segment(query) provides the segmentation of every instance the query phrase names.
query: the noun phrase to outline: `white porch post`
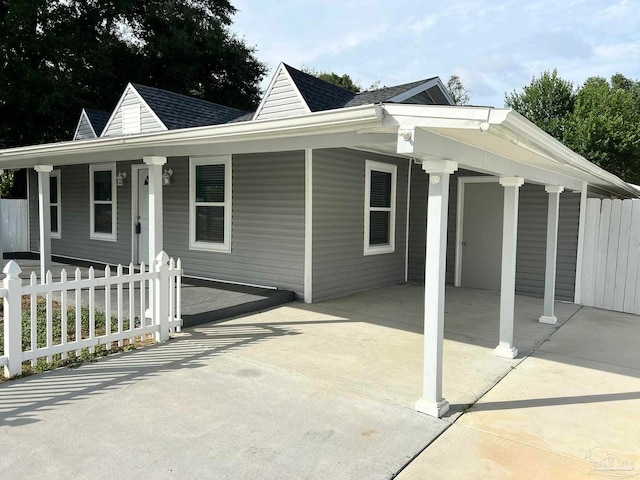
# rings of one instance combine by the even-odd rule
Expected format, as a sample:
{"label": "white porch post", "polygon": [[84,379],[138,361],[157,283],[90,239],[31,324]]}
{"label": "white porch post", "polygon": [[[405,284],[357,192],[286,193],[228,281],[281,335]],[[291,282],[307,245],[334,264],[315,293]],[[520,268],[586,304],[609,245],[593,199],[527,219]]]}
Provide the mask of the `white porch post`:
{"label": "white porch post", "polygon": [[507,358],[515,358],[518,352],[514,345],[515,295],[516,256],[518,216],[519,188],[524,184],[524,179],[520,177],[504,177],[499,180],[504,189],[503,231],[501,281],[499,343],[494,351],[494,355]]}
{"label": "white porch post", "polygon": [[564,190],[564,186],[553,186],[549,185],[544,188],[548,195],[548,208],[547,231],[545,280],[544,305],[543,315],[539,319],[540,323],[557,324],[557,319],[554,313],[555,290],[556,280],[556,270],[557,254],[558,236],[559,202],[560,193]]}
{"label": "white porch post", "polygon": [[166,164],[168,158],[159,156],[144,156],[143,161],[148,166],[149,188],[149,256],[150,262],[155,261],[156,257],[163,249],[163,207],[162,166]]}
{"label": "white porch post", "polygon": [[38,194],[39,216],[39,234],[40,256],[40,266],[41,280],[43,283],[46,277],[46,272],[51,269],[51,221],[50,198],[50,174],[53,169],[53,165],[36,165],[34,168],[38,175]]}
{"label": "white porch post", "polygon": [[[1,208],[2,199],[0,197],[0,267],[2,267],[3,263],[3,255],[4,251],[3,244],[2,221]],[[0,175],[4,175],[4,170],[0,169]]]}
{"label": "white porch post", "polygon": [[429,160],[422,163],[423,170],[429,175],[425,271],[424,341],[423,396],[416,404],[417,411],[439,418],[448,411],[449,405],[442,395],[442,376],[444,325],[446,249],[447,235],[447,219],[450,175],[457,170],[457,163],[449,160]]}

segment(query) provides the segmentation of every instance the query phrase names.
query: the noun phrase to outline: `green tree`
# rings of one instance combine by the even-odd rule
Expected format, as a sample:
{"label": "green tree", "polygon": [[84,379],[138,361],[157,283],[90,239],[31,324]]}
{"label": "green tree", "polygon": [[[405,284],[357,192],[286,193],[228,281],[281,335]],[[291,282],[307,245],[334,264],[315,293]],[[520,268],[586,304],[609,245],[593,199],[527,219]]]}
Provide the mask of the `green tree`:
{"label": "green tree", "polygon": [[563,140],[567,117],[573,110],[575,99],[574,87],[572,83],[559,77],[556,68],[552,72],[548,71],[543,72],[539,78],[534,77],[529,85],[524,87],[522,92],[514,92],[505,95],[505,106],[513,109],[526,117],[543,130],[559,140]]}
{"label": "green tree", "polygon": [[312,67],[303,66],[301,70],[306,73],[329,83],[351,91],[358,94],[362,89],[360,85],[356,82],[347,74],[339,75],[333,72],[320,72]]}
{"label": "green tree", "polygon": [[0,3],[0,146],[13,146],[69,139],[82,107],[111,110],[127,82],[137,82],[248,110],[256,107],[260,96],[259,84],[266,72],[266,66],[256,59],[254,50],[229,30],[235,10],[228,0],[150,0],[143,2],[119,0],[90,1],[82,0],[6,0]]}
{"label": "green tree", "polygon": [[618,74],[613,76],[610,82],[600,77],[589,78],[579,90],[576,96],[574,109],[568,117],[564,140],[569,147],[596,164],[630,182],[640,183],[640,83]]}
{"label": "green tree", "polygon": [[455,75],[451,75],[445,86],[449,94],[454,101],[454,105],[469,105],[471,97],[471,91],[466,88],[463,84],[459,76]]}

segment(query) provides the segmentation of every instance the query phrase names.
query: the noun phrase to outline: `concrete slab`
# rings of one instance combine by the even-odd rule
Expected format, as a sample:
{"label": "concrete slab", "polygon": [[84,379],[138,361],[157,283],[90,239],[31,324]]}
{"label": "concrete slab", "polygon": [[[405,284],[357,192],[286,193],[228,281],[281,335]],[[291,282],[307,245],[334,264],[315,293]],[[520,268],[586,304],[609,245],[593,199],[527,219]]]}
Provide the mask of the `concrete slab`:
{"label": "concrete slab", "polygon": [[[427,448],[398,478],[405,480],[428,474],[431,479],[434,466],[437,473],[446,472],[445,478],[527,478],[526,471],[535,472],[535,478],[591,478],[596,475],[612,478],[627,478],[640,476],[640,438],[636,429],[640,422],[640,356],[636,345],[640,331],[640,317],[587,308],[583,308],[531,356],[523,361],[461,417],[454,426]],[[491,474],[473,474],[474,470]]]}

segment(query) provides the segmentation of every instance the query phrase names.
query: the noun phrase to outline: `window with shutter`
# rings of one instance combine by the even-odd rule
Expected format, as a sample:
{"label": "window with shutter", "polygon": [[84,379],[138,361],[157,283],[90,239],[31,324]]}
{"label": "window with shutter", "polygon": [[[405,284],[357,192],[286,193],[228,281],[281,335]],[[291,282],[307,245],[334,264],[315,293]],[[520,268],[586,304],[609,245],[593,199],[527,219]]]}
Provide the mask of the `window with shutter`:
{"label": "window with shutter", "polygon": [[364,243],[364,255],[391,253],[395,251],[395,202],[397,166],[380,162],[376,162],[367,160],[365,166],[365,213],[364,224],[365,228]]}

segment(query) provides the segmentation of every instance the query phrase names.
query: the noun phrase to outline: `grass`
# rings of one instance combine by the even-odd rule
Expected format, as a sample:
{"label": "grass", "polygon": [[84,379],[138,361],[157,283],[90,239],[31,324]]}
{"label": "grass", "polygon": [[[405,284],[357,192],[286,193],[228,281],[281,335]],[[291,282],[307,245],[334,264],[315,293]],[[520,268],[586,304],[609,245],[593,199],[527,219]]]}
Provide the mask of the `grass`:
{"label": "grass", "polygon": [[[124,339],[121,346],[115,343],[96,345],[92,353],[89,348],[82,348],[78,354],[75,350],[69,351],[66,359],[60,354],[53,355],[50,362],[46,357],[38,358],[34,366],[29,362],[24,362],[21,377],[50,370],[64,366],[75,368],[85,363],[116,352],[131,350],[141,346],[150,344],[154,341],[138,335],[139,341],[130,344],[129,339]],[[36,340],[37,348],[46,347],[46,300],[38,296],[36,304]],[[31,351],[31,315],[30,296],[23,296],[22,301],[22,351]],[[53,345],[61,343],[62,335],[62,311],[60,303],[53,301],[52,306],[52,333]],[[67,310],[67,338],[69,342],[76,340],[76,312],[74,307],[70,306]],[[80,338],[84,339],[89,337],[89,329],[90,311],[87,306],[82,306],[80,313]],[[104,312],[96,310],[94,314],[95,326],[95,336],[103,336],[106,332],[107,319]],[[0,356],[4,351],[4,330],[3,301],[0,301],[0,344]],[[111,332],[118,332],[118,322],[116,317],[110,317]],[[123,332],[129,328],[130,321],[127,317],[123,322]],[[139,318],[134,317],[134,327],[140,326]],[[0,382],[7,380],[0,370]]]}

